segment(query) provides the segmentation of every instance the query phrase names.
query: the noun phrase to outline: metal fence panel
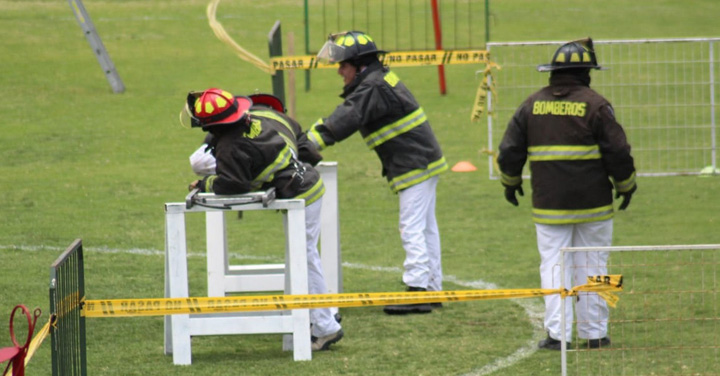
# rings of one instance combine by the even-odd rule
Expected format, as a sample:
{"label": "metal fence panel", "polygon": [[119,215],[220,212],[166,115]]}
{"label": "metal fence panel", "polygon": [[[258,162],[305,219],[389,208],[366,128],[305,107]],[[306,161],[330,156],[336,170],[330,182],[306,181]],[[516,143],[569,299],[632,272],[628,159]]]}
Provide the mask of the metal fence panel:
{"label": "metal fence panel", "polygon": [[52,365],[52,376],[77,375],[83,376],[87,374],[86,365],[86,344],[85,317],[81,315],[81,306],[85,299],[84,288],[84,275],[83,252],[81,239],[76,239],[58,258],[50,267],[50,287],[49,291],[51,315],[56,319],[51,327]]}
{"label": "metal fence panel", "polygon": [[[718,167],[717,145],[718,141],[717,124],[719,101],[717,92],[720,87],[719,38],[691,38],[687,39],[606,40],[593,41],[600,65],[610,69],[603,71],[593,71],[591,87],[607,98],[612,103],[619,123],[623,125],[631,145],[639,176],[656,176],[698,174],[705,167],[712,166],[712,172]],[[488,148],[493,151],[499,144],[507,124],[516,109],[526,97],[548,84],[549,74],[536,72],[537,64],[549,63],[554,52],[565,41],[536,42],[488,43],[487,48],[491,53],[491,58],[503,68],[493,73],[498,96],[490,98],[491,111],[496,115],[488,117]],[[498,172],[491,169],[490,177],[496,180]],[[526,165],[525,175],[530,175]]]}

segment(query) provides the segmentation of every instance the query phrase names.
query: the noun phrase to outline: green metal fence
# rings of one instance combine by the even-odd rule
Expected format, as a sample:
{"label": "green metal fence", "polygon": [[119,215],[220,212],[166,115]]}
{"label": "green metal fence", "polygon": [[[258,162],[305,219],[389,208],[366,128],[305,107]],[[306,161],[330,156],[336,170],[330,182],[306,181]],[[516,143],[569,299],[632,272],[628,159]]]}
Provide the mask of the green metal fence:
{"label": "green metal fence", "polygon": [[87,374],[86,359],[86,339],[85,319],[81,314],[81,304],[85,301],[84,282],[84,271],[82,241],[77,239],[52,263],[50,270],[50,291],[49,289],[51,315],[56,316],[55,323],[51,328],[52,364],[52,376],[79,375],[83,376]]}

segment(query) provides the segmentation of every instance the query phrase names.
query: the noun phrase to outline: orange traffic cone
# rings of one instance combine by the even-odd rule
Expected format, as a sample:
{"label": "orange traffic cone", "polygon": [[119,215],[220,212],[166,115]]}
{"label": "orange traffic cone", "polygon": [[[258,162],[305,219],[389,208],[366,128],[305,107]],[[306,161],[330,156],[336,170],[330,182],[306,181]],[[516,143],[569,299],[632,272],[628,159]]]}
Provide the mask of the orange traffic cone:
{"label": "orange traffic cone", "polygon": [[476,171],[477,169],[473,164],[467,161],[461,161],[457,163],[451,168],[451,171],[456,172],[469,172]]}

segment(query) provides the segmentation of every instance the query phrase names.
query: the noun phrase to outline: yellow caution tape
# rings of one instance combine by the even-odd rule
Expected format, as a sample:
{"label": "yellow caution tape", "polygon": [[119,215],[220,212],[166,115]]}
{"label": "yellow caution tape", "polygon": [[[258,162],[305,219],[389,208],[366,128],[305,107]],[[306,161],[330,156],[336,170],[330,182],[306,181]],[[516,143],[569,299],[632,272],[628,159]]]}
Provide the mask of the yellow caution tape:
{"label": "yellow caution tape", "polygon": [[32,340],[28,347],[28,351],[25,360],[25,364],[27,365],[29,361],[45,339],[46,339],[50,332],[50,327],[54,320],[54,316],[51,316],[48,321],[43,327],[35,336]]}
{"label": "yellow caution tape", "polygon": [[206,13],[208,20],[210,26],[217,38],[232,48],[238,57],[252,64],[266,73],[274,74],[274,71],[269,67],[267,63],[255,55],[241,47],[225,30],[221,23],[217,21],[216,13],[220,0],[212,0],[208,5],[206,9]]}
{"label": "yellow caution tape", "polygon": [[[609,304],[612,308],[616,307],[617,301],[620,299],[613,292],[622,290],[622,284],[623,280],[622,275],[604,275],[602,276],[589,276],[587,280],[588,284],[582,286],[583,290],[581,291],[590,292],[595,292]],[[613,288],[608,288],[609,286]]]}
{"label": "yellow caution tape", "polygon": [[404,292],[358,293],[302,295],[272,295],[213,297],[166,298],[150,299],[124,299],[86,300],[81,313],[86,317],[109,317],[150,316],[180,314],[200,314],[301,309],[310,309],[330,307],[359,307],[395,304],[410,304],[436,302],[454,302],[461,301],[539,297],[554,294],[569,296],[585,291],[609,293],[622,290],[622,276],[599,276],[593,277],[593,282],[586,285],[576,287],[569,291],[562,289],[523,289]]}
{"label": "yellow caution tape", "polygon": [[382,57],[383,64],[396,67],[407,66],[440,65],[469,64],[483,64],[489,62],[489,52],[485,50],[432,50],[430,51],[391,52],[386,54]]}
{"label": "yellow caution tape", "polygon": [[[239,45],[226,31],[221,23],[217,21],[217,9],[221,0],[211,0],[206,9],[206,14],[210,26],[217,38],[233,49],[237,56],[263,71],[274,75],[277,70],[311,69],[326,68],[336,68],[338,64],[325,64],[318,62],[315,56],[296,56],[272,57],[268,63]],[[380,57],[384,64],[393,67],[439,65],[468,64],[489,63],[489,51],[483,50],[431,50],[426,51],[389,52]]]}
{"label": "yellow caution tape", "polygon": [[[431,50],[426,51],[389,52],[381,56],[381,62],[385,65],[393,67],[421,66],[440,65],[467,64],[482,64],[489,63],[489,52],[484,50]],[[315,56],[309,55],[303,56],[292,56],[274,57],[270,59],[270,67],[274,70],[286,70],[301,69],[306,70],[310,69],[337,68],[339,64],[327,64],[319,62]]]}
{"label": "yellow caution tape", "polygon": [[[496,69],[501,70],[500,66],[493,62],[487,60],[486,66],[482,72],[483,73],[483,77],[479,84],[471,114],[471,121],[476,121],[480,119],[482,114],[486,111],[487,103],[487,96],[489,90],[492,94],[494,99],[496,102],[498,97],[496,90],[495,81],[492,76],[492,69]],[[488,107],[488,114],[493,116],[493,114]]]}

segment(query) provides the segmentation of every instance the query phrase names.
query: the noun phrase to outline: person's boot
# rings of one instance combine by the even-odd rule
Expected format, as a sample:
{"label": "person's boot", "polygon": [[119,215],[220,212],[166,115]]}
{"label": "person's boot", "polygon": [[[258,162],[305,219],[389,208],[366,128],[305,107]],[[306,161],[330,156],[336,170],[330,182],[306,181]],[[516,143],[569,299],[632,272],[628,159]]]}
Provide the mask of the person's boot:
{"label": "person's boot", "polygon": [[[415,304],[388,305],[382,309],[387,314],[393,315],[412,314],[421,314],[433,312],[432,311],[433,308],[430,303],[419,303]],[[409,286],[407,291],[427,291],[425,288],[415,287]]]}
{"label": "person's boot", "polygon": [[344,334],[343,330],[341,329],[336,332],[323,337],[319,337],[311,336],[311,347],[312,351],[324,351],[328,350],[331,345],[339,341],[343,338]]}
{"label": "person's boot", "polygon": [[608,336],[598,339],[591,339],[587,341],[587,347],[593,349],[610,346],[611,342],[610,338]]}

